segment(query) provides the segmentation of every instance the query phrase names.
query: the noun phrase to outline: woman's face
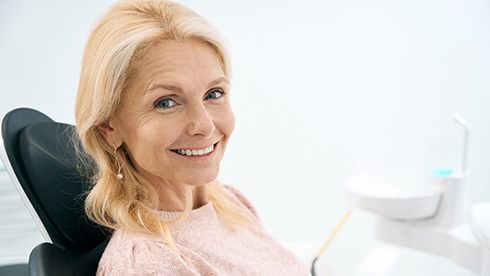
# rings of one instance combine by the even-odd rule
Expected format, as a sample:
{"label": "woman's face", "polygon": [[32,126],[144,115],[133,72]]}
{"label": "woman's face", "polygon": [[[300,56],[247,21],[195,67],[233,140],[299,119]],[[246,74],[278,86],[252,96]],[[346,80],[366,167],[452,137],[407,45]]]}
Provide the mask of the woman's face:
{"label": "woman's face", "polygon": [[195,40],[180,42],[170,40],[162,42],[151,48],[143,55],[123,97],[121,109],[116,117],[110,120],[105,132],[110,143],[123,144],[137,170],[153,184],[172,184],[183,183],[195,186],[211,182],[217,178],[221,161],[229,138],[234,128],[234,116],[229,103],[229,84],[216,53],[205,43]]}

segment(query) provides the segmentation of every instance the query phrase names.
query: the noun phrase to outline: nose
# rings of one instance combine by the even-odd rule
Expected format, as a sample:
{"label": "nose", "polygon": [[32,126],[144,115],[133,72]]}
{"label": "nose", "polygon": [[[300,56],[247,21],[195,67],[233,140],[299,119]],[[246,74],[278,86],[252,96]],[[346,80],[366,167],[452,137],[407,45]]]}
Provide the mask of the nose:
{"label": "nose", "polygon": [[213,119],[208,112],[204,104],[200,104],[193,107],[188,110],[188,114],[189,118],[188,123],[186,129],[187,134],[190,136],[200,135],[204,137],[207,137],[211,135],[215,129],[215,127]]}

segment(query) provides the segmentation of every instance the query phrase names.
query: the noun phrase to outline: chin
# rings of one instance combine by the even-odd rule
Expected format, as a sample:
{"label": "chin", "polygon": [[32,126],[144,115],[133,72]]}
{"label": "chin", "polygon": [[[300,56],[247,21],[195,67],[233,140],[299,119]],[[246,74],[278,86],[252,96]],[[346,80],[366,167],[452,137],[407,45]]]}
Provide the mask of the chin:
{"label": "chin", "polygon": [[187,176],[183,178],[182,182],[195,187],[204,185],[209,183],[212,182],[217,179],[218,175],[218,173],[214,173],[216,174],[197,175],[193,176],[187,175]]}

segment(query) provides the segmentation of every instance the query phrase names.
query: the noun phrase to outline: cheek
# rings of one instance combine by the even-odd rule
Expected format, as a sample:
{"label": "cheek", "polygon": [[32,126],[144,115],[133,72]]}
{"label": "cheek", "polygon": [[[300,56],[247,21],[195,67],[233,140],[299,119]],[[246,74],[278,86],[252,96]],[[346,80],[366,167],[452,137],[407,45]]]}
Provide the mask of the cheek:
{"label": "cheek", "polygon": [[232,108],[228,108],[218,116],[218,120],[219,127],[221,131],[224,135],[229,136],[231,135],[235,127],[235,117],[233,111],[230,109]]}
{"label": "cheek", "polygon": [[169,146],[175,141],[175,135],[176,130],[164,124],[147,124],[128,133],[127,146],[130,154],[136,163],[141,164],[152,162],[164,153]]}
{"label": "cheek", "polygon": [[233,112],[231,112],[229,120],[229,124],[228,126],[230,130],[230,132],[229,134],[230,136],[233,131],[235,127],[235,117]]}
{"label": "cheek", "polygon": [[173,124],[158,123],[146,126],[142,129],[138,130],[141,144],[144,147],[150,148],[154,151],[162,152],[166,149],[171,146],[179,136],[179,129],[177,129],[178,124]]}

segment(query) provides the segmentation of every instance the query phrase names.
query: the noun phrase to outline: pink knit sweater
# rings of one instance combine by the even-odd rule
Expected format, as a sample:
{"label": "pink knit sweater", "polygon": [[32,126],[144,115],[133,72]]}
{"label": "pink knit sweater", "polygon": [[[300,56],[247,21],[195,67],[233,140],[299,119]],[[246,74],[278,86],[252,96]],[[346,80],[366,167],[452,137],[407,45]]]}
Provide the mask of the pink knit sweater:
{"label": "pink knit sweater", "polygon": [[[279,275],[283,276],[292,275],[296,276],[310,275],[308,269],[300,260],[264,231],[255,210],[248,200],[237,190],[229,186],[225,186],[234,200],[248,209],[257,218],[253,226],[247,229],[235,231],[229,230],[219,219],[211,202],[191,211],[189,215],[177,224],[171,226],[172,234],[182,257],[172,251],[156,237],[148,235],[120,230],[115,230],[99,263],[97,276],[108,275],[182,275],[187,276],[206,275]],[[179,216],[178,212],[163,212],[159,212],[164,219],[173,219]]]}

